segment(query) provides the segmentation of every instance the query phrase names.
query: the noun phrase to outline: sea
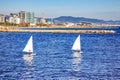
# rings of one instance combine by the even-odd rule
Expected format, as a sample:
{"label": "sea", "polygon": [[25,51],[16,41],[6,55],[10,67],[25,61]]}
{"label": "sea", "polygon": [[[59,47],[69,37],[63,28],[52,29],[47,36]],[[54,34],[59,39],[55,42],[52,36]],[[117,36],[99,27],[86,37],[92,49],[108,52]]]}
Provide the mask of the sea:
{"label": "sea", "polygon": [[[38,33],[32,32],[34,33],[24,32],[25,33],[17,32],[0,32],[0,80],[120,80],[120,38],[119,29],[117,34],[84,34],[64,33]],[[24,53],[23,50],[27,42],[31,35],[33,36],[33,48],[34,52],[36,55],[31,59],[24,59],[23,57]],[[71,50],[73,44],[78,35],[82,36],[81,37],[81,49],[82,53],[76,56],[79,56],[75,58],[76,52]]]}

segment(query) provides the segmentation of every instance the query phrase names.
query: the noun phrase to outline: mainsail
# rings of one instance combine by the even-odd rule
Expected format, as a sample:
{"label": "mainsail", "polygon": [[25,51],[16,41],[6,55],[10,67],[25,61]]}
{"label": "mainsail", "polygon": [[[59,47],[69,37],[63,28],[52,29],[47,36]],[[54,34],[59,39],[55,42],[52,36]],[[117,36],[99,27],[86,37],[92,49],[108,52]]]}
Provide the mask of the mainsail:
{"label": "mainsail", "polygon": [[76,50],[81,51],[81,45],[80,38],[80,34],[76,39],[72,47],[72,50]]}
{"label": "mainsail", "polygon": [[23,48],[23,52],[33,52],[33,41],[32,36],[31,36],[28,41],[24,49]]}

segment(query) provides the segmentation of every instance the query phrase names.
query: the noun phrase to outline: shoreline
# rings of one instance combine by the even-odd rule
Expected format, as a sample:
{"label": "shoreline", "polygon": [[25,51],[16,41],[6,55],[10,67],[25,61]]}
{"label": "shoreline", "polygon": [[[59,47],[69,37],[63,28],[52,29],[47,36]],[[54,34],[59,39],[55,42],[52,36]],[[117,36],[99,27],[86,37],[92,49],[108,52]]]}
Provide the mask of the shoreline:
{"label": "shoreline", "polygon": [[[0,32],[44,32],[57,33],[88,33],[101,34],[113,34],[117,33],[113,30],[24,30],[20,29],[25,27],[22,27],[18,28],[20,27],[6,27],[2,28],[4,27],[0,28]],[[35,28],[37,27],[33,27],[31,28]]]}

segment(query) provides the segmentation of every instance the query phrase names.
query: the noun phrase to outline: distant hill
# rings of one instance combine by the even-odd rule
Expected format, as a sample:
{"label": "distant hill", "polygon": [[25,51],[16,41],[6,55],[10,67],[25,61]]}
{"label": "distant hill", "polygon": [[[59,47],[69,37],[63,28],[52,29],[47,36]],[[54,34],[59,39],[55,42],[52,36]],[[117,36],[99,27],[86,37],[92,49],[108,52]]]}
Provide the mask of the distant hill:
{"label": "distant hill", "polygon": [[[109,23],[110,24],[120,24],[120,21],[111,21],[113,20],[108,21],[97,19],[89,18],[79,17],[65,16],[61,16],[56,18],[55,18],[52,20],[57,21],[62,23],[69,22],[75,23],[86,22],[95,23],[99,24],[100,23],[105,24]],[[48,20],[48,19],[47,18],[47,20]]]}
{"label": "distant hill", "polygon": [[[46,18],[46,21],[49,22],[54,21],[52,22],[59,23],[65,23],[70,22],[75,23],[86,22],[90,23],[103,24],[116,24],[120,25],[120,20],[116,21],[111,20],[107,21],[99,19],[88,18],[80,17],[64,16],[61,16],[56,18],[50,19],[52,18]],[[42,18],[37,17],[35,18],[38,18],[39,23],[41,19]],[[8,20],[10,16],[6,15],[6,17]]]}

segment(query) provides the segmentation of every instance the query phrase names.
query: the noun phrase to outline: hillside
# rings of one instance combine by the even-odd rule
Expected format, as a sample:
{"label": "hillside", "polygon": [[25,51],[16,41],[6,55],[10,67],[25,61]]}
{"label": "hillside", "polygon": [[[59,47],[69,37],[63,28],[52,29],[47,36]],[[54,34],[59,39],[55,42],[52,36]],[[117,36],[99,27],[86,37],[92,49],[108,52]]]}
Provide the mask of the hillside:
{"label": "hillside", "polygon": [[52,20],[63,23],[68,22],[76,23],[85,22],[95,23],[100,24],[98,23],[107,24],[120,24],[120,21],[114,21],[110,20],[108,21],[97,19],[89,18],[79,17],[65,16],[62,16],[55,18]]}

